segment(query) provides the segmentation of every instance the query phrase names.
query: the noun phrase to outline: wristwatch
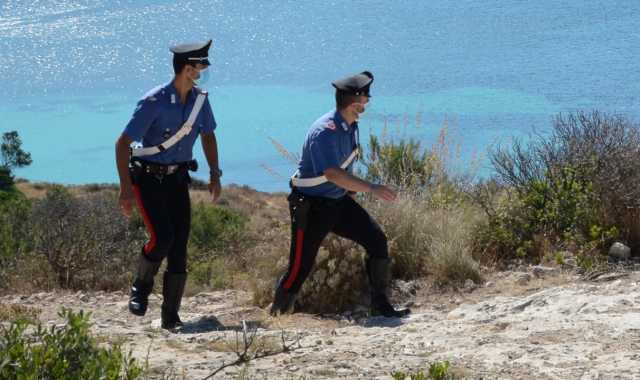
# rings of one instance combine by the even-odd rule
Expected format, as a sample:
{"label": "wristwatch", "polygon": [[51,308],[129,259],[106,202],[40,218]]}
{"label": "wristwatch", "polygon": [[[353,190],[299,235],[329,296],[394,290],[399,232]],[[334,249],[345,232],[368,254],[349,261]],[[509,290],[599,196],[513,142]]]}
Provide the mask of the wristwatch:
{"label": "wristwatch", "polygon": [[223,173],[223,172],[221,169],[217,168],[211,168],[210,171],[210,175],[214,177],[218,177],[218,178],[222,177]]}

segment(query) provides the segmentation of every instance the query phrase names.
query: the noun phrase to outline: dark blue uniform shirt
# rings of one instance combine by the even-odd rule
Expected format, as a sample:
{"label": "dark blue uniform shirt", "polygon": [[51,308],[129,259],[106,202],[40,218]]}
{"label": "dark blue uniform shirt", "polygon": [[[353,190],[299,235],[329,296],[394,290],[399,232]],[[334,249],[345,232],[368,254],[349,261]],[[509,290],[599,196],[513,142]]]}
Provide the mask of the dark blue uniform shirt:
{"label": "dark blue uniform shirt", "polygon": [[[331,111],[314,122],[307,134],[302,150],[302,154],[298,169],[300,178],[310,178],[323,175],[326,169],[332,167],[340,167],[357,146],[357,139],[356,134],[358,126],[356,122],[349,125],[344,120],[338,111]],[[306,195],[324,197],[337,199],[345,195],[348,191],[330,182],[326,182],[320,185],[311,187],[301,187],[295,188]],[[354,160],[346,169],[349,173],[353,172]]]}
{"label": "dark blue uniform shirt", "polygon": [[[172,81],[165,85],[157,87],[148,92],[138,103],[131,119],[125,128],[124,133],[134,141],[142,142],[143,147],[155,146],[165,141],[176,133],[188,119],[195,102],[197,95],[203,91],[195,87],[188,93],[185,104],[181,104],[179,95]],[[201,109],[190,133],[177,143],[166,150],[154,155],[142,156],[144,160],[162,164],[171,164],[185,162],[192,159],[192,148],[197,138],[200,133],[213,133],[216,127],[216,122],[208,99],[207,97]]]}

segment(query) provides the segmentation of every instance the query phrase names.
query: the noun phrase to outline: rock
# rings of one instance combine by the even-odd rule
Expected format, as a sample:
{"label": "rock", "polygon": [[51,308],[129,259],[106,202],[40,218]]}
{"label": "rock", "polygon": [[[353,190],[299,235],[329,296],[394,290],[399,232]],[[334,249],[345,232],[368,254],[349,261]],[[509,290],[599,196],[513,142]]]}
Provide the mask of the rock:
{"label": "rock", "polygon": [[488,288],[496,286],[495,285],[495,283],[490,281],[486,282],[484,286]]}
{"label": "rock", "polygon": [[540,266],[535,266],[533,267],[532,267],[531,271],[534,276],[538,278],[542,278],[551,275],[555,275],[558,271],[556,268]]}
{"label": "rock", "polygon": [[46,298],[47,294],[46,292],[38,292],[40,293],[33,294],[31,297],[32,299],[37,300],[42,300]]}
{"label": "rock", "polygon": [[470,292],[474,290],[476,287],[476,285],[473,280],[469,279],[467,279],[464,284],[463,289]]}
{"label": "rock", "polygon": [[345,368],[341,368],[336,371],[337,375],[345,376],[350,374],[353,372],[349,369]]}
{"label": "rock", "polygon": [[333,367],[326,365],[317,365],[307,369],[312,375],[330,377],[336,375],[336,371]]}
{"label": "rock", "polygon": [[409,281],[397,280],[394,282],[394,286],[398,293],[402,297],[408,297],[416,295],[417,291],[419,287],[415,281]]}
{"label": "rock", "polygon": [[571,256],[572,257],[565,257],[564,261],[564,265],[570,267],[576,267],[577,265],[577,261],[575,257]]}
{"label": "rock", "polygon": [[529,273],[521,272],[515,272],[512,274],[512,278],[513,278],[515,283],[519,285],[525,285],[531,280],[531,276]]}
{"label": "rock", "polygon": [[628,260],[630,256],[630,248],[624,244],[619,242],[614,242],[616,243],[613,243],[609,250],[609,257],[618,260]]}
{"label": "rock", "polygon": [[619,279],[628,277],[630,275],[627,273],[619,273],[615,272],[613,273],[607,273],[600,275],[593,279],[593,281],[603,282],[607,282],[619,280]]}

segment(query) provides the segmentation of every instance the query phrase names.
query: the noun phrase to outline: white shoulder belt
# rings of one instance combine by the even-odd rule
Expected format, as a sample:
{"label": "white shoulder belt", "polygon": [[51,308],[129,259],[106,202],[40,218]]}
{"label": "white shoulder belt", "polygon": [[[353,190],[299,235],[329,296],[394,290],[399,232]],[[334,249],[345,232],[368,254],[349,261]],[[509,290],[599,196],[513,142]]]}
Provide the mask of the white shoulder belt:
{"label": "white shoulder belt", "polygon": [[132,156],[136,157],[152,155],[159,153],[169,148],[179,142],[182,138],[190,133],[197,117],[203,105],[206,98],[206,93],[202,93],[198,94],[192,110],[187,120],[177,132],[171,137],[162,143],[156,146],[132,149]]}
{"label": "white shoulder belt", "polygon": [[[329,181],[327,179],[324,175],[316,177],[310,178],[298,178],[299,174],[301,174],[297,171],[291,178],[291,182],[293,186],[298,187],[312,187],[320,185]],[[346,169],[356,158],[358,156],[359,150],[356,148],[345,161],[341,164],[340,169]]]}

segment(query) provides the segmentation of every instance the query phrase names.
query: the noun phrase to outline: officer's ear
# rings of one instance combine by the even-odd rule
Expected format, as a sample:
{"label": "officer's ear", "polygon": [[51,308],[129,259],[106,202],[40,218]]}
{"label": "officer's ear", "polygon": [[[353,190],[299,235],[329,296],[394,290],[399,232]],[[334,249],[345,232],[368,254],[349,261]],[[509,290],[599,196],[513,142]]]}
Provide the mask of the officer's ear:
{"label": "officer's ear", "polygon": [[188,63],[186,63],[182,66],[181,70],[176,74],[186,75],[184,74],[189,74],[190,71],[193,70],[193,66]]}

